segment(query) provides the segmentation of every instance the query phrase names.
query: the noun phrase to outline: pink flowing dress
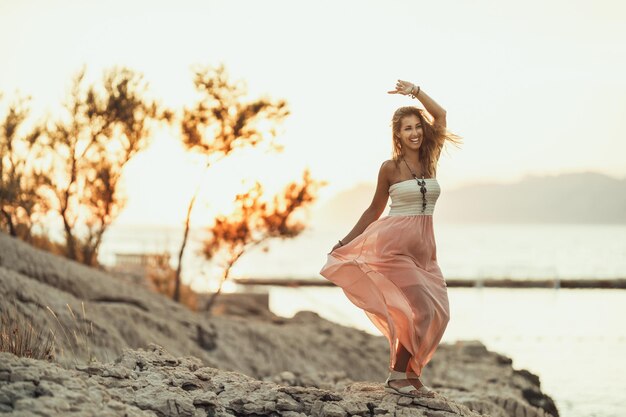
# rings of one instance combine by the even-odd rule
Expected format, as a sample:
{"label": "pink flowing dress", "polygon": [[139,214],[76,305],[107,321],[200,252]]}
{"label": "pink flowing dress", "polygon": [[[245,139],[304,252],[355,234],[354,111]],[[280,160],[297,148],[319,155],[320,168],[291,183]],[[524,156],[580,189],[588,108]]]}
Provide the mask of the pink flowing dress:
{"label": "pink flowing dress", "polygon": [[446,283],[437,262],[436,245],[433,227],[433,212],[436,201],[440,194],[440,188],[436,178],[427,178],[426,183],[426,209],[416,179],[405,180],[390,186],[389,191],[391,202],[389,214],[373,222],[355,239],[331,252],[320,274],[341,288],[352,303],[364,310],[367,316],[388,340],[390,347],[390,368],[395,365],[397,351],[400,343],[412,354],[409,363],[413,371],[420,375],[424,366],[429,362],[436,350],[449,320],[449,307]]}

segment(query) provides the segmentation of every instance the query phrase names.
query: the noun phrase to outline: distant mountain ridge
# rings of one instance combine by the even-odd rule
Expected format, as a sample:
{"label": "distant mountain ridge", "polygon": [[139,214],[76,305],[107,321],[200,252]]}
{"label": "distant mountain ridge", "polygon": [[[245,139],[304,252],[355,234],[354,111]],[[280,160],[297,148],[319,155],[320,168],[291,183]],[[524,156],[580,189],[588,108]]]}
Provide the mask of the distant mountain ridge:
{"label": "distant mountain ridge", "polygon": [[[600,224],[626,224],[626,179],[617,179],[603,174],[591,172],[584,172],[545,176],[527,176],[517,183],[503,184],[488,183],[471,185],[449,190],[444,186],[435,210],[437,221],[447,223],[577,223]],[[324,223],[340,224],[355,223],[363,211],[370,204],[376,184],[362,184],[340,194],[320,208],[316,216],[320,216]]]}

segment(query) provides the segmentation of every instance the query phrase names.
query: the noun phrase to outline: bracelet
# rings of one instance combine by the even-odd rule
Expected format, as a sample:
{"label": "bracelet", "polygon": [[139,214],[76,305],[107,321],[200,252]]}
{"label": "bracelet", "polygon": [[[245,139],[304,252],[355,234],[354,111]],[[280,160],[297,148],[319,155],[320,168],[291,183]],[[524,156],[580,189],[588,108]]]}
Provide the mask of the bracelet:
{"label": "bracelet", "polygon": [[414,84],[411,90],[410,94],[412,97],[412,98],[416,99],[418,94],[419,94],[420,90],[420,86],[417,86],[417,92],[415,93],[413,93],[413,91],[415,87],[415,85]]}
{"label": "bracelet", "polygon": [[344,243],[340,240],[338,240],[339,244],[342,246],[344,246]]}

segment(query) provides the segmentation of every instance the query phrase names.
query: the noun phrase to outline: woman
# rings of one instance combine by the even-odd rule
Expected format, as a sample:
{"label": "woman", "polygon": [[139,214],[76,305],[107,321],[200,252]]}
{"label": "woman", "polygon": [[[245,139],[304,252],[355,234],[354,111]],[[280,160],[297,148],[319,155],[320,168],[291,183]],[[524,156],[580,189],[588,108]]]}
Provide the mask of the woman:
{"label": "woman", "polygon": [[[460,138],[446,130],[446,111],[418,87],[407,81],[398,80],[395,89],[387,93],[408,95],[418,99],[432,117],[432,121],[424,111],[416,107],[401,107],[394,114],[392,120],[393,158],[384,162],[379,170],[377,186],[372,202],[350,232],[333,247],[320,273],[340,287],[351,301],[362,309],[389,341],[390,347],[389,374],[384,389],[402,395],[418,397],[435,397],[435,392],[423,385],[419,379],[423,368],[432,358],[449,320],[449,309],[446,284],[437,262],[432,216],[435,203],[440,193],[436,177],[437,163],[446,140],[460,145]],[[389,215],[380,219],[390,196],[392,201]]]}

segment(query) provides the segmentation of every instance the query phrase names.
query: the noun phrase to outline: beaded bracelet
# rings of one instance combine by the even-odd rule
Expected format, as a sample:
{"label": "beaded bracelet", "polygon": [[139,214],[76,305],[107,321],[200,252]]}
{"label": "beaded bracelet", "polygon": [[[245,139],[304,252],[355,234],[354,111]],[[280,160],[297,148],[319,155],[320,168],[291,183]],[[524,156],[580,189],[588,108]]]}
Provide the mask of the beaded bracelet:
{"label": "beaded bracelet", "polygon": [[417,91],[418,92],[414,93],[413,92],[415,88],[415,85],[413,85],[413,87],[411,89],[410,94],[412,97],[412,98],[416,99],[418,94],[419,94],[420,90],[420,86],[417,86]]}

